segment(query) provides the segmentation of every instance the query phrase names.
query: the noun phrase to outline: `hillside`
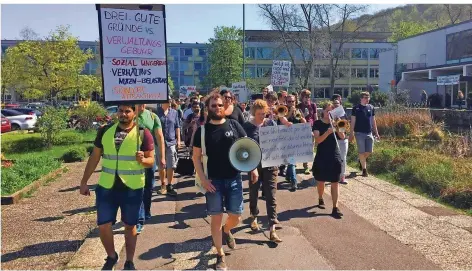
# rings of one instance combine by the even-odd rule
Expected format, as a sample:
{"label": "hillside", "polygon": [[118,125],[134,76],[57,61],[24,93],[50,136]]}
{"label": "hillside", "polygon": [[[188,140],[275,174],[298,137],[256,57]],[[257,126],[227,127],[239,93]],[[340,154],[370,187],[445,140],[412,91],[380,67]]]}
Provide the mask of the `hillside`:
{"label": "hillside", "polygon": [[411,22],[421,26],[425,30],[430,30],[472,19],[472,4],[466,4],[446,5],[442,4],[412,4],[380,11],[372,15],[364,15],[357,19],[361,21],[369,19],[371,20],[365,30],[368,31],[378,31],[387,32],[394,31],[394,28],[402,22]]}

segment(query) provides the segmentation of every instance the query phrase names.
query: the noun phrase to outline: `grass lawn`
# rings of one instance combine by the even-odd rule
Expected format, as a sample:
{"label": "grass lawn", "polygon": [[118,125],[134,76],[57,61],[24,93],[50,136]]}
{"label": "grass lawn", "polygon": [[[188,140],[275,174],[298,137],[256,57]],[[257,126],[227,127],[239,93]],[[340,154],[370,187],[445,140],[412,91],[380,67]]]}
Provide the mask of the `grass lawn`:
{"label": "grass lawn", "polygon": [[71,130],[61,132],[55,145],[50,148],[46,148],[43,144],[40,133],[9,133],[1,135],[2,151],[6,159],[11,159],[15,161],[12,167],[6,168],[2,168],[1,177],[2,195],[9,195],[21,189],[45,175],[59,168],[63,162],[60,159],[67,150],[73,146],[82,146],[87,148],[93,145],[92,141],[95,139],[96,131],[92,131],[83,133]]}
{"label": "grass lawn", "polygon": [[[411,191],[428,197],[440,203],[457,208],[472,216],[472,158],[454,158],[437,152],[393,143],[383,142],[376,144],[374,152],[368,159],[368,168],[369,172],[380,178],[405,188]],[[348,156],[349,165],[356,168],[358,167],[357,156],[357,151],[355,146],[351,145]]]}

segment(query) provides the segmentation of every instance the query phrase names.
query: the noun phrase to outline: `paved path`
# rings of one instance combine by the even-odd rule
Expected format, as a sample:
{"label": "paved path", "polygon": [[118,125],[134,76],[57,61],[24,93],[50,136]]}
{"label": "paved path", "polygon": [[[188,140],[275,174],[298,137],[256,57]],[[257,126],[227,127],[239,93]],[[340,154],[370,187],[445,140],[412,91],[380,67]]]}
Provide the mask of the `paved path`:
{"label": "paved path", "polygon": [[[86,163],[80,163],[66,164],[69,170],[51,182],[34,192],[31,197],[22,199],[18,204],[2,206],[1,216],[2,220],[1,233],[2,231],[1,265],[2,269],[49,269],[55,270],[64,268],[74,255],[86,237],[96,226],[96,216],[94,210],[94,197],[84,197],[79,195],[79,185]],[[98,181],[98,173],[94,173],[89,183],[92,187]]]}

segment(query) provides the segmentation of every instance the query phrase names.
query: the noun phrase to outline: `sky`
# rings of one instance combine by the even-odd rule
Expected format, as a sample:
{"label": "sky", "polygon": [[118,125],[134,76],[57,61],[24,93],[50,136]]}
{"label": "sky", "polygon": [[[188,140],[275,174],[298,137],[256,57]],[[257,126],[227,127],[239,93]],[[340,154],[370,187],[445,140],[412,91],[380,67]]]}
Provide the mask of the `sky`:
{"label": "sky", "polygon": [[[42,37],[46,36],[59,25],[69,25],[71,34],[80,38],[78,40],[93,41],[99,39],[97,13],[94,4],[1,4],[1,39],[18,39],[20,31],[25,27],[29,27]],[[166,10],[167,43],[192,43],[196,42],[203,43],[213,36],[213,29],[217,26],[235,26],[243,28],[243,4],[168,4]],[[247,30],[269,29],[267,24],[260,15],[259,8],[254,4],[245,4],[246,26]],[[369,13],[397,6],[400,4],[384,4],[382,5],[372,5]]]}

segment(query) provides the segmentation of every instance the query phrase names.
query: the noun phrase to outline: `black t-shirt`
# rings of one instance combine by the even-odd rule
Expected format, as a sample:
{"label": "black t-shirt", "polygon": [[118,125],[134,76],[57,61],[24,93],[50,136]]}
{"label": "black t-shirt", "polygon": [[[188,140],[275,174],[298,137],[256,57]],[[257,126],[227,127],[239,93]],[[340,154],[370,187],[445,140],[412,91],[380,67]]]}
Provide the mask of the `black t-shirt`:
{"label": "black t-shirt", "polygon": [[[332,134],[330,134],[324,141],[318,144],[317,145],[317,153],[329,153],[336,152],[337,155],[339,155],[339,151],[337,148],[337,144]],[[325,123],[321,120],[316,120],[313,125],[312,131],[318,130],[321,136],[332,126],[328,123]],[[336,134],[335,133],[337,140],[341,138]]]}
{"label": "black t-shirt", "polygon": [[[208,157],[208,179],[229,179],[233,178],[238,174],[237,170],[233,168],[229,160],[229,151],[231,146],[238,138],[245,137],[246,134],[243,128],[236,120],[226,119],[225,123],[217,125],[209,123],[205,123],[205,138],[206,154]],[[198,127],[194,136],[194,147],[201,148],[201,128]],[[230,121],[233,128],[230,127]]]}
{"label": "black t-shirt", "polygon": [[354,132],[366,133],[368,134],[372,132],[372,119],[374,115],[375,117],[375,111],[373,106],[369,104],[365,106],[358,104],[352,108],[352,116],[355,116],[356,119],[354,128]]}
{"label": "black t-shirt", "polygon": [[[248,137],[252,138],[253,139],[257,142],[260,143],[259,138],[259,126],[257,126],[250,121],[247,122],[242,125]],[[265,119],[261,127],[272,126],[276,126],[276,122],[269,119]]]}
{"label": "black t-shirt", "polygon": [[232,114],[231,114],[225,117],[228,119],[232,119],[237,121],[241,125],[243,125],[245,122],[245,120],[241,110],[239,107],[240,106],[233,106],[234,109],[233,110]]}

